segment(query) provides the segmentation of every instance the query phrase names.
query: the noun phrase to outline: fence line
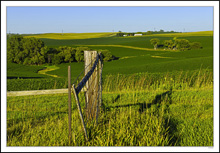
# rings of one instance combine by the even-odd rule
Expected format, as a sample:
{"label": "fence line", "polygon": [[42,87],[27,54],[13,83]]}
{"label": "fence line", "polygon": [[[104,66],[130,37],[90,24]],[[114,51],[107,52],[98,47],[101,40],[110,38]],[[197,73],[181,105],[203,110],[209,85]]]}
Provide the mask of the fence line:
{"label": "fence line", "polygon": [[[98,116],[101,105],[102,89],[102,84],[101,86],[102,81],[101,77],[102,73],[103,65],[101,54],[102,53],[97,53],[97,51],[84,51],[84,55],[85,67],[83,71],[82,71],[74,82],[71,87],[72,88],[72,92],[74,95],[82,125],[86,140],[88,141],[88,137],[86,127],[87,123],[94,120],[94,117],[97,125],[98,121]],[[80,103],[79,94],[82,90],[84,91],[85,101],[85,114],[83,115],[82,107],[81,107]],[[84,70],[85,74],[84,75],[77,85],[75,84],[79,81],[78,80],[83,73]],[[71,139],[71,133],[69,133],[69,139]],[[71,124],[71,120],[69,120],[69,124]],[[69,129],[69,132],[71,132],[71,129]],[[85,118],[86,120],[86,125],[85,122]]]}

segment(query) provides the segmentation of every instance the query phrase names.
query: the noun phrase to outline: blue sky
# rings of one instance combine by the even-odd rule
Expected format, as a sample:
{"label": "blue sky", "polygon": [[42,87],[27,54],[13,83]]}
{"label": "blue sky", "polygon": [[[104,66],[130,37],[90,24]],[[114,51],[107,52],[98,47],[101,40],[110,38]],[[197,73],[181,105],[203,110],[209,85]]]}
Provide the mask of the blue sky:
{"label": "blue sky", "polygon": [[95,32],[112,32],[113,30],[117,33],[120,30],[124,32],[136,32],[140,31],[144,32],[150,30],[154,31],[155,30],[159,31],[161,29],[168,31],[172,30],[177,31],[183,32],[202,31],[206,31],[213,30],[213,7],[36,7],[7,7],[7,33],[60,33],[62,32],[67,33],[74,32],[72,33]]}

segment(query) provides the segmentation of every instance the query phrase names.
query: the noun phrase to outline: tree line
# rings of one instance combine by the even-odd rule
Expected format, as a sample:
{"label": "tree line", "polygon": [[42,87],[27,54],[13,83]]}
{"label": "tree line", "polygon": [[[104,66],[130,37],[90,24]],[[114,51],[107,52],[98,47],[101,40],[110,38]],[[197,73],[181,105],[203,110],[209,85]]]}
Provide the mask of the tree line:
{"label": "tree line", "polygon": [[161,42],[160,41],[158,38],[154,38],[150,40],[151,44],[153,45],[155,50],[159,48],[167,49],[172,50],[178,50],[183,51],[193,49],[202,49],[201,43],[199,42],[190,42],[189,40],[185,39],[178,39],[175,37],[174,36],[173,40],[163,40],[165,41]]}
{"label": "tree line", "polygon": [[[30,65],[39,65],[48,63],[51,64],[56,65],[61,63],[82,62],[84,61],[84,50],[88,50],[86,51],[93,50],[87,47],[75,47],[77,48],[66,46],[61,46],[57,48],[51,48],[47,47],[43,41],[39,39],[33,37],[31,38],[24,38],[23,36],[19,35],[13,35],[13,36],[7,38],[7,62],[10,62],[19,64]],[[108,50],[96,50],[100,52],[101,52],[104,61],[110,61],[116,58],[111,54],[112,53]]]}
{"label": "tree line", "polygon": [[172,30],[170,31],[165,31],[161,29],[159,30],[161,31],[154,31],[140,32],[132,32],[128,33],[130,32],[125,32],[119,31],[116,35],[116,36],[121,37],[125,35],[128,36],[134,36],[136,34],[149,35],[154,34],[169,33],[179,33]]}

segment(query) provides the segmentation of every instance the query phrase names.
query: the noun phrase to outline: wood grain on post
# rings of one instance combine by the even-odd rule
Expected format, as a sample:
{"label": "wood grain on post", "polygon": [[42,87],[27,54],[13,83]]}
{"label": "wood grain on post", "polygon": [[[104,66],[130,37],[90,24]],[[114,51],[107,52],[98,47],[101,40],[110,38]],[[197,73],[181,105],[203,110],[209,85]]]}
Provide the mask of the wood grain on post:
{"label": "wood grain on post", "polygon": [[72,67],[68,66],[68,114],[69,128],[69,145],[71,142],[71,68]]}
{"label": "wood grain on post", "polygon": [[100,110],[99,109],[101,105],[102,95],[102,62],[101,51],[99,54],[99,78],[98,76],[99,82],[99,89],[98,96],[99,94],[98,99],[98,101],[96,105],[96,124],[98,124],[98,115]]}
{"label": "wood grain on post", "polygon": [[[94,71],[86,83],[86,87],[87,91],[85,96],[86,102],[86,115],[88,119],[93,118],[95,114],[94,115],[95,110],[94,107],[97,101],[95,99],[97,95],[98,88],[97,87],[98,81],[97,70],[97,66],[96,66]],[[97,51],[84,51],[85,70],[85,74],[87,74],[91,69],[95,62],[97,62],[97,60],[93,60],[97,57]]]}

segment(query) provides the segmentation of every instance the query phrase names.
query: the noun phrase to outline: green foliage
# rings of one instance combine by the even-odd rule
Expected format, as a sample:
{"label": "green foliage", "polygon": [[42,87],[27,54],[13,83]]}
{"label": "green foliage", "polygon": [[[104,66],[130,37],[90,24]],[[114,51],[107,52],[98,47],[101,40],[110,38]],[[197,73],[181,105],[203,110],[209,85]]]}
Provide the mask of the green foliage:
{"label": "green foliage", "polygon": [[84,60],[84,51],[87,51],[92,50],[87,47],[77,47],[76,49],[76,53],[75,58],[77,62],[83,62]]}
{"label": "green foliage", "polygon": [[191,49],[201,49],[202,47],[200,42],[192,42],[194,43],[190,43]]}
{"label": "green foliage", "polygon": [[105,49],[103,50],[98,50],[98,52],[101,52],[102,57],[103,61],[110,61],[114,59],[114,57],[109,50]]}
{"label": "green foliage", "polygon": [[32,64],[36,65],[43,64],[45,61],[45,57],[46,59],[48,49],[44,46],[44,42],[42,40],[34,38],[23,38],[23,36],[18,35],[14,35],[10,37],[9,37],[7,41],[7,61],[10,62],[21,64],[26,64],[24,65]]}
{"label": "green foliage", "polygon": [[154,50],[155,49],[159,48],[164,47],[164,49],[171,49],[169,50],[173,49],[183,51],[193,49],[201,49],[202,47],[201,48],[201,44],[200,42],[196,42],[190,43],[190,41],[186,39],[177,39],[177,37],[174,37],[173,40],[164,40],[162,44],[160,44],[160,40],[157,38],[151,39],[150,41],[153,46],[154,46]]}
{"label": "green foliage", "polygon": [[160,41],[158,38],[154,38],[150,40],[151,43],[154,47],[154,49],[157,49],[157,47]]}
{"label": "green foliage", "polygon": [[165,48],[172,49],[174,45],[173,41],[171,40],[164,40],[163,44]]}
{"label": "green foliage", "polygon": [[60,46],[60,47],[56,49],[58,53],[57,56],[59,56],[61,60],[61,62],[67,62],[71,63],[71,62],[75,61],[75,57],[76,49],[71,47],[65,46]]}
{"label": "green foliage", "polygon": [[190,44],[189,40],[185,39],[176,39],[174,43],[176,48],[177,49],[181,51],[188,50],[190,49]]}
{"label": "green foliage", "polygon": [[61,63],[62,61],[62,57],[61,57],[57,54],[56,53],[53,57],[52,62],[53,65],[57,65]]}

